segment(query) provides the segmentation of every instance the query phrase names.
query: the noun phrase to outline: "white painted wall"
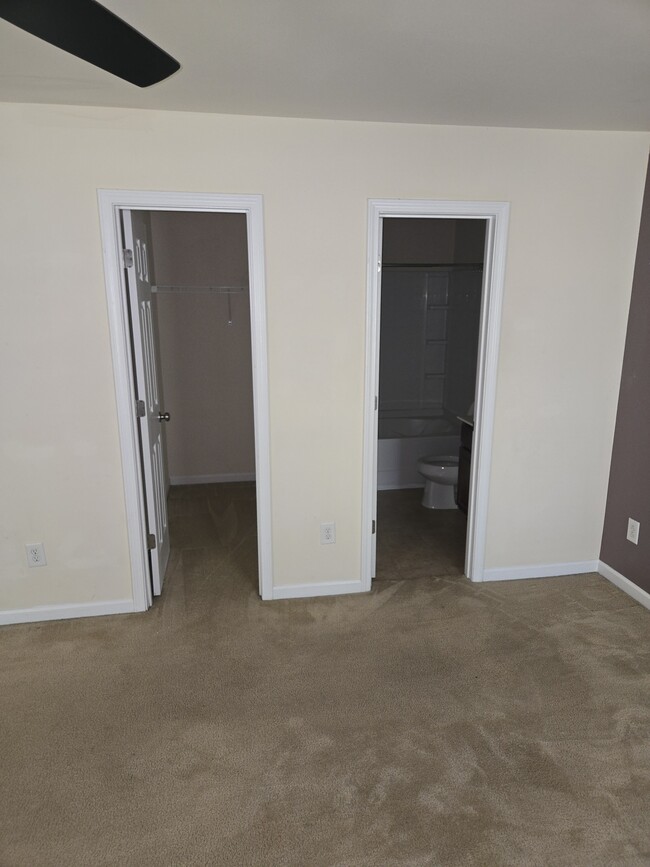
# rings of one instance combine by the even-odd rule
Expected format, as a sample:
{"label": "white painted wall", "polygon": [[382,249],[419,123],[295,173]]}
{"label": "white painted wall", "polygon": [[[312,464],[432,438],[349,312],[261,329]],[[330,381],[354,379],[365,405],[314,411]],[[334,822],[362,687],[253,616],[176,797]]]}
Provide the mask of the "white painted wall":
{"label": "white painted wall", "polygon": [[[0,231],[1,334],[3,383],[0,609],[121,599],[130,596],[130,578],[96,195],[97,188],[168,189],[264,195],[268,290],[274,571],[276,584],[353,580],[359,578],[367,199],[373,197],[504,200],[512,203],[497,400],[486,565],[491,568],[597,559],[649,138],[642,134],[436,127],[9,104],[0,107],[0,186],[3,192]],[[28,571],[23,544],[44,540],[49,566]],[[319,545],[319,521],[337,521],[337,545]]]}
{"label": "white painted wall", "polygon": [[230,295],[191,291],[161,292],[155,296],[157,301],[161,370],[166,408],[172,419],[166,427],[168,468],[172,482],[255,477],[253,398],[246,223],[246,215],[153,211],[151,215],[152,245],[156,271],[156,282],[164,286],[238,287],[243,291]]}

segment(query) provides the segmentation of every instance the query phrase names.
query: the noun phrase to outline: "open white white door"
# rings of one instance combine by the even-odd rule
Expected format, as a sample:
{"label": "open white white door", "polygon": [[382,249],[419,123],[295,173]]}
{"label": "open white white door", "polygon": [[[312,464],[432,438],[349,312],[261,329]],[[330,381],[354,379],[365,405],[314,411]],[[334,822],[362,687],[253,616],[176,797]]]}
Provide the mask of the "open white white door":
{"label": "open white white door", "polygon": [[140,211],[123,210],[122,215],[125,253],[124,257],[132,331],[134,364],[136,376],[137,410],[140,426],[141,448],[147,515],[153,593],[160,596],[170,549],[163,457],[162,424],[170,419],[160,405],[160,394],[152,309],[152,291],[150,279],[150,254],[145,221]]}
{"label": "open white white door", "polygon": [[383,239],[383,217],[370,229],[376,233],[376,245],[374,251],[377,257],[375,262],[369,256],[369,268],[376,282],[376,306],[372,313],[371,326],[374,330],[370,337],[374,342],[375,363],[371,386],[373,394],[372,402],[375,406],[372,415],[371,440],[373,456],[371,470],[371,484],[372,496],[371,503],[372,533],[370,539],[370,580],[374,579],[376,575],[377,533],[377,525],[378,446],[379,392],[379,352],[381,309],[382,265]]}

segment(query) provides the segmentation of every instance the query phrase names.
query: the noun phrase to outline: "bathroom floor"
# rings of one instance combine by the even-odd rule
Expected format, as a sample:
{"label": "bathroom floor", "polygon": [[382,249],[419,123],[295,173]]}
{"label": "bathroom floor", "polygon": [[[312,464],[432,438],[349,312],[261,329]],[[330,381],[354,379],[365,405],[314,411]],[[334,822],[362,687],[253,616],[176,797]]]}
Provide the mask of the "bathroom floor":
{"label": "bathroom floor", "polygon": [[421,506],[422,489],[378,491],[377,532],[377,563],[376,580],[400,580],[463,574],[464,567],[467,524],[466,516],[457,509],[445,510],[430,510]]}

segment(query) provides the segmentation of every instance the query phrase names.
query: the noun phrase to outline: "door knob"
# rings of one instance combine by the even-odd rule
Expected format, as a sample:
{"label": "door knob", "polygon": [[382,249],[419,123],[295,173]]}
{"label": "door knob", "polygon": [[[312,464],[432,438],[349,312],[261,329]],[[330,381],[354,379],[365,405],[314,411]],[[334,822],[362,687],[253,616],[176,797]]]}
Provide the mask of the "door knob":
{"label": "door knob", "polygon": [[169,422],[170,420],[170,415],[169,411],[164,413],[160,412],[158,414],[158,418],[160,422],[164,422],[162,421]]}

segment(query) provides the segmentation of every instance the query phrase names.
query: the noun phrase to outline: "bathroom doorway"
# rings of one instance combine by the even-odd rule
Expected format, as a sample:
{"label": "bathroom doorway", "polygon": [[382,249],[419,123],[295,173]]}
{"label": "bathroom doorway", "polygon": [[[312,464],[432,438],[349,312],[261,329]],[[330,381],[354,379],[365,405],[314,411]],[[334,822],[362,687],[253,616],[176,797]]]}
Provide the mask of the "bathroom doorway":
{"label": "bathroom doorway", "polygon": [[[368,342],[367,347],[364,482],[364,521],[363,578],[369,588],[373,577],[399,577],[399,562],[411,575],[462,572],[473,580],[482,580],[497,356],[507,228],[508,204],[494,203],[372,201],[369,216]],[[461,429],[463,433],[464,460],[461,456]]]}
{"label": "bathroom doorway", "polygon": [[[471,450],[487,221],[467,219],[383,219],[380,318],[377,471],[377,554],[376,579],[460,573],[464,570]],[[459,465],[461,461],[461,428],[466,446],[462,453],[464,466],[459,490]]]}

